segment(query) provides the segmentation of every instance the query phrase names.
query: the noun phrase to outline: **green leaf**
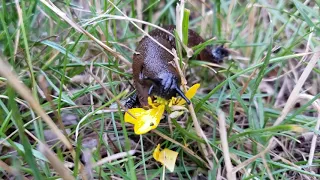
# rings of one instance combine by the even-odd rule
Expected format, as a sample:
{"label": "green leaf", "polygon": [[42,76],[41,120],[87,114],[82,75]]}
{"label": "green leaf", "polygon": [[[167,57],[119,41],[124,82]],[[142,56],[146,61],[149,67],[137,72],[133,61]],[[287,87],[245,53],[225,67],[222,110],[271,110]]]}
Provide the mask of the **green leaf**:
{"label": "green leaf", "polygon": [[[54,42],[48,40],[45,40],[40,42],[42,44],[48,45],[47,46],[51,47],[56,50],[63,54],[63,55],[67,55],[69,58],[75,62],[79,63],[79,64],[83,65],[83,63],[80,58],[77,57],[71,53],[70,52],[66,53],[67,52],[65,48],[58,44]],[[44,68],[48,66],[53,62],[46,62],[46,63],[43,67],[42,69],[46,69]]]}
{"label": "green leaf", "polygon": [[8,88],[9,104],[11,108],[12,112],[12,120],[14,121],[15,125],[18,130],[19,136],[22,143],[24,149],[24,153],[23,155],[26,161],[29,165],[32,170],[34,178],[37,180],[41,180],[44,178],[42,178],[38,167],[33,155],[31,145],[27,137],[24,132],[24,128],[20,113],[18,109],[18,107],[15,101],[15,93],[13,88],[9,87]]}
{"label": "green leaf", "polygon": [[189,20],[190,10],[186,9],[184,9],[183,19],[182,24],[182,30],[183,42],[187,47],[188,43],[188,39],[189,25]]}

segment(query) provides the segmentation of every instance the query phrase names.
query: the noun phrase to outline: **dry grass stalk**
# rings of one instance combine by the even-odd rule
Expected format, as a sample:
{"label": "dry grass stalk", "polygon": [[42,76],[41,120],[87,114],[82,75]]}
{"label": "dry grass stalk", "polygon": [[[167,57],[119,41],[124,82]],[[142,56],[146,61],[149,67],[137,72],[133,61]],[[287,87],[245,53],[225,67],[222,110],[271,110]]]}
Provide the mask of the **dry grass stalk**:
{"label": "dry grass stalk", "polygon": [[131,150],[127,152],[123,152],[111,155],[100,160],[92,165],[93,169],[94,168],[98,166],[100,166],[106,163],[109,163],[114,160],[122,158],[129,156],[131,156],[135,154],[136,152],[135,150]]}
{"label": "dry grass stalk", "polygon": [[66,168],[65,167],[63,163],[57,158],[56,154],[55,154],[44,144],[40,142],[39,143],[39,150],[50,162],[52,166],[61,177],[66,180],[71,180],[75,179],[71,174],[69,170]]}
{"label": "dry grass stalk", "polygon": [[0,168],[1,168],[10,174],[14,176],[22,176],[22,177],[24,180],[28,180],[29,179],[25,177],[20,174],[17,170],[9,166],[4,162],[0,159]]}
{"label": "dry grass stalk", "polygon": [[228,26],[233,23],[230,22],[232,17],[231,16],[234,6],[235,8],[236,0],[232,0],[229,6],[228,10],[227,19],[226,28],[226,32],[227,36],[225,37],[229,37],[231,33],[231,28]]}
{"label": "dry grass stalk", "polygon": [[226,127],[225,121],[226,121],[224,112],[223,111],[219,109],[217,112],[219,125],[219,129],[221,142],[225,165],[227,173],[227,179],[230,180],[236,180],[236,175],[237,174],[233,173],[233,167],[230,156],[228,141]]}
{"label": "dry grass stalk", "polygon": [[[254,31],[257,16],[256,11],[257,13],[257,8],[251,7],[252,8],[249,15],[248,24],[248,33],[247,31],[248,35],[248,43],[253,43],[254,41]],[[246,48],[245,56],[248,57],[249,57],[252,52],[253,48],[252,46],[252,48],[248,47],[249,48]]]}
{"label": "dry grass stalk", "polygon": [[[142,14],[143,5],[142,0],[137,0],[136,2],[137,6],[136,4],[137,12],[137,19],[141,20],[142,22],[143,18],[143,12]],[[139,24],[139,28],[142,28],[142,24]]]}
{"label": "dry grass stalk", "polygon": [[67,133],[64,125],[62,121],[61,117],[55,109],[57,109],[56,108],[51,95],[48,87],[48,83],[43,75],[39,75],[41,76],[38,76],[39,85],[42,90],[47,101],[49,102],[54,114],[62,131],[66,138],[67,136],[68,138],[68,133]]}
{"label": "dry grass stalk", "polygon": [[[132,18],[126,16],[122,16],[109,14],[102,14],[102,15],[95,17],[91,19],[82,25],[83,26],[94,25],[94,21],[98,21],[99,19],[100,18],[107,17],[109,21],[110,20],[114,19],[117,20],[122,20],[131,22],[136,22],[150,26],[161,30],[162,31],[167,33],[168,34],[173,36],[174,35],[165,29],[161,27],[156,25],[149,22],[143,21],[138,19]],[[144,31],[142,32],[145,33],[146,36],[148,34]],[[114,42],[108,41],[110,42],[108,43],[116,43]],[[115,42],[118,43],[120,42]]]}
{"label": "dry grass stalk", "polygon": [[[37,98],[36,91],[36,82],[35,80],[33,68],[31,60],[31,56],[29,50],[28,42],[27,42],[26,38],[23,38],[23,42],[25,50],[24,50],[26,58],[23,60],[25,60],[29,70],[30,74],[31,83],[33,96],[36,98]],[[26,36],[26,30],[24,24],[23,17],[24,15],[20,6],[19,1],[20,0],[15,0],[15,3],[18,16],[19,22],[18,20],[18,25],[22,25],[18,27],[21,29],[23,36]],[[17,49],[14,50],[17,51]]]}
{"label": "dry grass stalk", "polygon": [[273,125],[275,126],[280,124],[285,118],[294,104],[297,99],[301,89],[305,82],[307,78],[318,61],[320,56],[320,46],[318,47],[316,47],[314,51],[315,53],[301,75],[298,81],[290,95],[279,117],[274,123]]}
{"label": "dry grass stalk", "polygon": [[[314,133],[312,138],[310,150],[308,159],[308,163],[307,164],[311,166],[313,161],[315,150],[316,149],[317,137],[318,136],[315,132],[319,131],[320,125],[320,104],[319,100],[317,100],[312,103],[313,107],[317,110],[318,114],[318,119],[316,125],[314,129]],[[310,100],[314,98],[314,96],[306,94],[301,94],[300,93],[299,98],[307,99]]]}
{"label": "dry grass stalk", "polygon": [[240,164],[239,164],[235,167],[233,168],[232,173],[235,173],[239,171],[243,168],[244,168],[248,165],[253,162],[258,158],[264,156],[265,153],[269,151],[270,147],[272,147],[272,143],[270,143],[265,149],[258,154],[254,156],[249,159],[248,159]]}
{"label": "dry grass stalk", "polygon": [[201,30],[200,34],[203,38],[205,34],[205,31],[204,30],[208,21],[208,17],[204,15],[206,14],[205,9],[206,8],[205,3],[206,3],[205,0],[201,0],[201,17],[202,15],[201,24]]}
{"label": "dry grass stalk", "polygon": [[[308,39],[305,50],[305,53],[308,53],[310,49],[310,46],[311,40],[313,36],[314,32],[314,27],[311,27],[310,30],[311,33],[309,34]],[[304,58],[303,61],[305,60]]]}
{"label": "dry grass stalk", "polygon": [[[14,53],[16,55],[18,51],[18,49],[20,38],[20,28],[18,28],[16,34],[15,38]],[[17,26],[20,27],[21,23],[21,19],[19,18]],[[14,56],[13,62],[15,62],[15,60],[16,56]]]}
{"label": "dry grass stalk", "polygon": [[270,180],[274,180],[273,175],[272,177],[272,172],[271,172],[267,162],[264,156],[261,156],[263,164],[265,167],[267,171],[268,177],[269,175]]}

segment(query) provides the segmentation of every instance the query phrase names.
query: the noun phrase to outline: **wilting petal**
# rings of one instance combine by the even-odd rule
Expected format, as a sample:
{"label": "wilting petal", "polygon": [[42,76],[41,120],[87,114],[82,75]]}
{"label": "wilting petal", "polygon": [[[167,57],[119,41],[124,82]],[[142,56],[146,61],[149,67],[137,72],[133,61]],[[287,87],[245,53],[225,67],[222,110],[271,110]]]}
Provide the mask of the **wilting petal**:
{"label": "wilting petal", "polygon": [[[125,113],[125,121],[134,125],[134,132],[137,134],[143,134],[148,132],[153,129],[155,129],[158,125],[164,112],[164,105],[160,105],[160,106],[152,108],[153,109],[146,110],[142,108],[134,108],[127,110],[129,111]],[[133,117],[129,114],[131,114],[135,117]]]}
{"label": "wilting petal", "polygon": [[169,117],[172,119],[174,119],[180,116],[186,112],[184,111],[172,111],[174,112],[170,113]]}
{"label": "wilting petal", "polygon": [[160,144],[159,143],[153,153],[153,156],[156,161],[159,161],[160,148]]}
{"label": "wilting petal", "polygon": [[164,150],[160,151],[160,144],[158,144],[157,148],[154,150],[153,155],[154,159],[161,163],[171,172],[175,171],[174,170],[175,164],[178,154],[178,153],[169,149],[165,148]]}
{"label": "wilting petal", "polygon": [[178,154],[178,153],[169,149],[165,148],[164,150],[160,152],[159,157],[159,159],[163,161],[164,162],[162,162],[167,169],[171,172],[175,171],[174,170],[175,164]]}
{"label": "wilting petal", "polygon": [[[185,94],[186,96],[189,100],[195,95],[197,91],[200,86],[200,84],[198,83],[196,84],[195,84],[191,87],[189,89]],[[180,101],[178,101],[176,105],[182,105],[186,103],[186,102],[185,100],[181,98]]]}

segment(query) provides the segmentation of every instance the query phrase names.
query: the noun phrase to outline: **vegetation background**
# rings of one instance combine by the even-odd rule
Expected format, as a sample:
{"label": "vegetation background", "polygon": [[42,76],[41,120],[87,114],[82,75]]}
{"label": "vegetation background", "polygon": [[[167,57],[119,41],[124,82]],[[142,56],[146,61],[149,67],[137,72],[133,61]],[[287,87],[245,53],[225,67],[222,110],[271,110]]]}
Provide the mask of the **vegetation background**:
{"label": "vegetation background", "polygon": [[[319,0],[285,0],[281,1],[255,0],[248,1],[192,0],[185,2],[185,8],[190,9],[190,19],[187,25],[206,39],[216,38],[208,42],[216,46],[224,44],[232,54],[221,65],[205,63],[192,58],[188,61],[185,75],[189,86],[198,82],[202,86],[193,100],[193,107],[200,129],[196,127],[190,113],[184,113],[183,117],[162,120],[160,126],[155,130],[140,136],[134,134],[132,125],[124,123],[122,109],[109,107],[117,100],[125,100],[133,90],[131,66],[133,51],[144,34],[134,24],[148,32],[158,26],[177,23],[176,8],[178,1],[172,0],[131,1],[97,0],[2,0],[0,7],[0,179],[57,179],[61,177],[65,179],[248,179],[320,179],[319,159],[320,147],[318,138],[320,121],[320,86],[319,46],[320,28]],[[179,152],[174,173],[164,171],[164,167],[153,159],[152,154],[157,144]]]}

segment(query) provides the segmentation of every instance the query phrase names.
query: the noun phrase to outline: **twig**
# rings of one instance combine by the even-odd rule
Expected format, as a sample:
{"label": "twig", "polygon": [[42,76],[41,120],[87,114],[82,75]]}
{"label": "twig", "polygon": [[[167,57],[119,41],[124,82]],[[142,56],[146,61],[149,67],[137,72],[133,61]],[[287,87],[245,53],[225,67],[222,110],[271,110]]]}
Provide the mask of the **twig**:
{"label": "twig", "polygon": [[94,168],[98,166],[100,166],[106,163],[108,163],[114,160],[122,158],[129,156],[131,156],[135,154],[136,152],[135,150],[131,150],[127,152],[123,152],[115,154],[112,155],[104,158],[93,164],[92,167]]}

